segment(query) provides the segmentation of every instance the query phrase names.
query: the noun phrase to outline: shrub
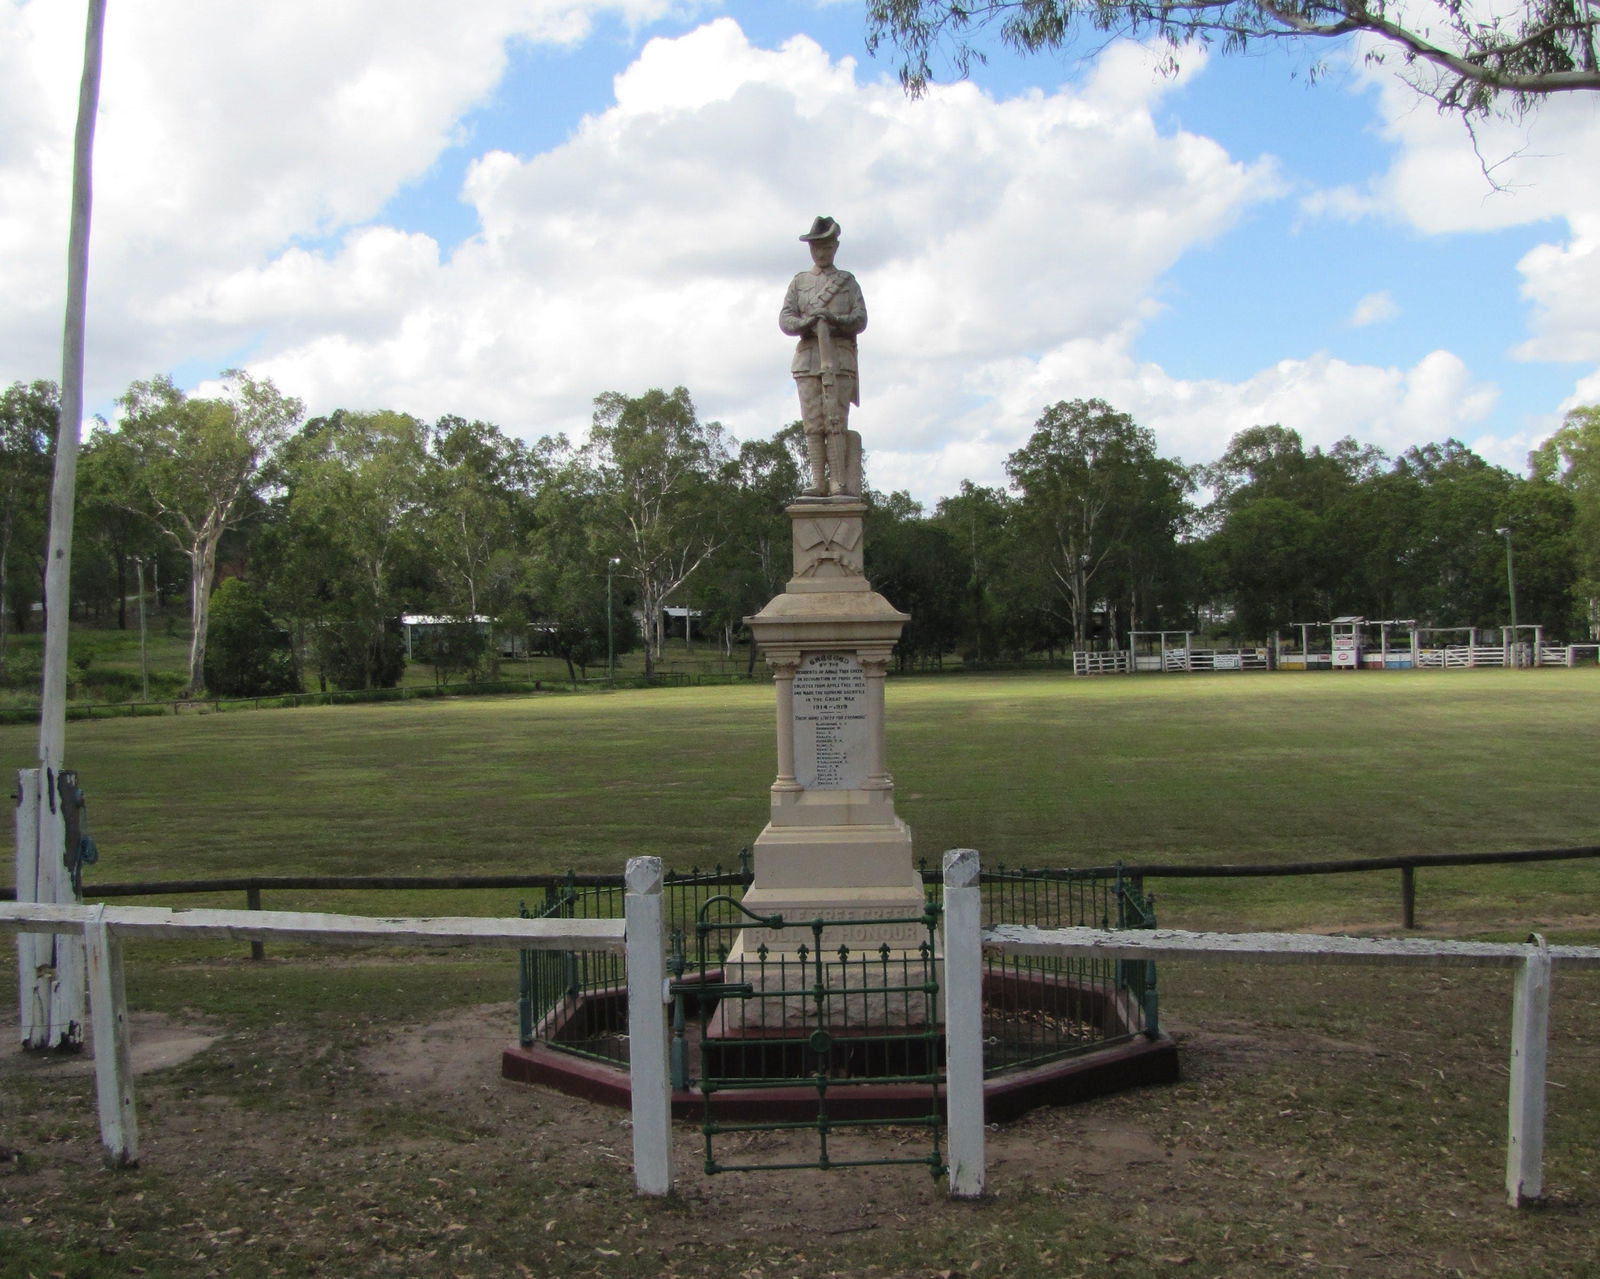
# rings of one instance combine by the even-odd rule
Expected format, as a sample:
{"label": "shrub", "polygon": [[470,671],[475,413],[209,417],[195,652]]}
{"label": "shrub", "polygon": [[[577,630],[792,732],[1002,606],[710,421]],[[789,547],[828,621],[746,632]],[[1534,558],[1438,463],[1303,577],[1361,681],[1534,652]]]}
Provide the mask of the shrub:
{"label": "shrub", "polygon": [[276,626],[255,589],[241,579],[233,578],[226,581],[212,594],[205,666],[205,678],[208,691],[222,697],[248,697],[298,691],[299,685],[287,636]]}

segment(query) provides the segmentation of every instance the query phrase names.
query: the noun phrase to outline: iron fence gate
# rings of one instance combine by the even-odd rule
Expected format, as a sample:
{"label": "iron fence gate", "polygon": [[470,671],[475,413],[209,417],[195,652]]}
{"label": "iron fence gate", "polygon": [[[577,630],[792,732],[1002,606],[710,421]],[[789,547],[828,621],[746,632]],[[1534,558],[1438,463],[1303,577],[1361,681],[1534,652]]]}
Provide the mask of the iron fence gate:
{"label": "iron fence gate", "polygon": [[[943,1176],[941,1087],[943,1042],[937,933],[940,907],[930,903],[919,916],[795,920],[752,914],[730,895],[706,900],[695,923],[695,953],[692,968],[681,955],[675,960],[674,1071],[686,1085],[688,1057],[684,1034],[691,1005],[698,1020],[698,1086],[704,1100],[702,1127],[706,1173],[917,1164]],[[925,1132],[925,1147],[915,1154],[839,1150],[834,1138],[853,1130],[892,1127]],[[811,1157],[771,1156],[757,1134],[813,1132],[815,1150]]]}

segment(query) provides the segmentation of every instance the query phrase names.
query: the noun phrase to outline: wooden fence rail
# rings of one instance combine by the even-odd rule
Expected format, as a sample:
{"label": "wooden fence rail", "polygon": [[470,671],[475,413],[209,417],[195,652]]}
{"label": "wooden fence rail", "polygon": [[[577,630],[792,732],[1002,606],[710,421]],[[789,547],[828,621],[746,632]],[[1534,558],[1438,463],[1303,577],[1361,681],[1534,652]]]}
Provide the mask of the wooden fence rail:
{"label": "wooden fence rail", "polygon": [[[1506,1180],[1508,1202],[1519,1208],[1541,1196],[1545,1093],[1551,969],[1556,966],[1600,968],[1600,947],[1550,946],[1536,935],[1526,944],[1468,942],[1413,938],[1373,938],[1271,933],[1222,934],[1164,930],[1045,929],[1010,924],[982,930],[978,941],[954,937],[953,928],[977,929],[977,855],[971,850],[953,850],[945,859],[946,981],[950,990],[980,979],[985,960],[1017,955],[1146,960],[1161,956],[1277,962],[1319,962],[1512,967],[1516,970],[1513,1004]],[[971,1053],[952,1038],[947,1047],[952,1193],[970,1197],[982,1192],[984,1128],[971,1117],[982,1114],[981,1074],[976,1081],[957,1074],[955,1065]],[[951,1020],[952,1030],[968,1023]]]}
{"label": "wooden fence rail", "polygon": [[97,1097],[102,1141],[108,1161],[123,1167],[138,1162],[138,1130],[130,1065],[121,948],[123,939],[180,935],[258,940],[270,937],[328,944],[394,943],[550,950],[629,951],[629,1027],[634,1077],[633,1127],[636,1181],[642,1193],[663,1194],[670,1188],[667,1026],[663,1001],[665,938],[661,905],[662,870],[659,858],[636,858],[628,862],[624,919],[542,919],[470,917],[386,918],[298,912],[254,911],[0,902],[0,929],[33,934],[81,934],[86,944]]}
{"label": "wooden fence rail", "polygon": [[[385,918],[292,912],[0,903],[0,931],[82,934],[87,950],[101,1136],[109,1161],[121,1165],[138,1161],[138,1133],[129,1060],[121,947],[125,937],[188,935],[242,939],[285,938],[321,943],[400,942],[532,949],[621,951],[627,955],[635,1183],[642,1194],[666,1194],[672,1187],[662,868],[658,858],[634,858],[627,864],[624,919]],[[1160,955],[1270,962],[1390,963],[1511,967],[1515,969],[1506,1178],[1508,1200],[1520,1208],[1541,1196],[1550,974],[1555,966],[1600,967],[1600,947],[1550,946],[1536,936],[1527,944],[1262,933],[1226,934],[1157,930],[1041,929],[1019,925],[982,929],[978,857],[974,850],[953,850],[945,855],[943,928],[950,1192],[960,1198],[981,1195],[985,1176],[980,995],[986,960],[1021,954],[1139,959]]]}

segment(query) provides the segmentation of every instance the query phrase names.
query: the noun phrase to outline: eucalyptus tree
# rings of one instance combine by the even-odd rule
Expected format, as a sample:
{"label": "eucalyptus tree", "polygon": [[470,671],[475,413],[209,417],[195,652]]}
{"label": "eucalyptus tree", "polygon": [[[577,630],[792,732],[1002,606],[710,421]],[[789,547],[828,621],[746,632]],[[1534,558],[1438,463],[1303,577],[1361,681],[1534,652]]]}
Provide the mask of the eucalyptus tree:
{"label": "eucalyptus tree", "polygon": [[534,497],[545,475],[539,455],[492,424],[448,415],[438,420],[430,431],[426,473],[428,493],[424,522],[428,549],[436,570],[438,611],[461,619],[488,615],[496,624],[509,619],[524,572],[524,545],[532,526]]}
{"label": "eucalyptus tree", "polygon": [[1565,486],[1536,475],[1516,479],[1504,495],[1496,512],[1496,535],[1502,539],[1495,575],[1508,600],[1514,586],[1518,617],[1524,622],[1542,624],[1549,639],[1589,637],[1589,599],[1581,587],[1580,552],[1588,546],[1577,531],[1578,505],[1576,495]]}
{"label": "eucalyptus tree", "polygon": [[1600,91],[1600,6],[1593,0],[1514,0],[1496,7],[1458,2],[1406,6],[1379,0],[867,0],[867,45],[872,52],[885,44],[899,51],[901,81],[911,93],[920,93],[935,74],[934,61],[943,54],[960,76],[985,59],[985,44],[992,41],[1024,54],[1065,51],[1078,44],[1096,50],[1110,37],[1163,43],[1166,69],[1172,73],[1191,51],[1220,47],[1224,53],[1249,53],[1265,43],[1331,41],[1365,36],[1368,61],[1397,63],[1413,89],[1469,121],[1494,113],[1517,116],[1551,95]]}
{"label": "eucalyptus tree", "polygon": [[896,660],[903,670],[916,660],[936,661],[955,647],[961,634],[963,604],[963,580],[949,527],[930,519],[920,504],[902,490],[884,494],[867,490],[865,496],[869,506],[863,535],[868,551],[867,569],[873,585],[896,608],[910,615],[896,646]]}
{"label": "eucalyptus tree", "polygon": [[1260,639],[1272,631],[1293,623],[1326,617],[1332,612],[1332,595],[1329,586],[1330,556],[1326,521],[1308,507],[1276,496],[1265,496],[1233,507],[1208,542],[1217,574],[1218,585],[1233,614],[1236,638]]}
{"label": "eucalyptus tree", "polygon": [[1572,590],[1592,635],[1600,638],[1600,404],[1575,408],[1567,414],[1562,426],[1530,455],[1530,466],[1536,478],[1558,486],[1571,496],[1574,570]]}
{"label": "eucalyptus tree", "polygon": [[[793,423],[766,439],[745,440],[723,466],[717,481],[726,530],[724,540],[696,575],[693,602],[700,611],[705,628],[720,635],[724,654],[730,656],[744,617],[754,614],[783,589],[793,570],[791,524],[784,510],[803,488],[804,438],[800,423]],[[754,668],[756,654],[753,644],[749,653],[749,670]]]}
{"label": "eucalyptus tree", "polygon": [[535,499],[533,528],[527,540],[521,588],[526,610],[544,648],[567,663],[569,677],[576,680],[592,664],[633,650],[637,643],[631,579],[619,578],[620,558],[610,554],[610,539],[599,521],[604,505],[598,491],[599,476],[583,463],[564,437],[541,440],[535,451],[547,466]]}
{"label": "eucalyptus tree", "polygon": [[1032,552],[1047,569],[1052,593],[1077,645],[1085,648],[1094,632],[1092,616],[1103,602],[1110,610],[1138,611],[1134,592],[1140,551],[1158,543],[1173,544],[1186,521],[1191,477],[1182,463],[1158,455],[1153,434],[1102,400],[1061,401],[1045,410],[1028,442],[1006,459],[1006,471],[1019,497],[1019,529]]}
{"label": "eucalyptus tree", "polygon": [[596,397],[590,440],[574,461],[586,473],[593,498],[592,526],[601,556],[619,561],[618,571],[632,583],[643,620],[646,676],[652,675],[663,646],[662,612],[669,599],[716,550],[728,535],[718,478],[731,455],[721,424],[700,422],[687,389],[679,387],[670,392],[654,388],[635,398],[612,392]]}
{"label": "eucalyptus tree", "polygon": [[429,584],[427,524],[429,489],[428,428],[418,419],[396,411],[341,411],[310,421],[283,449],[278,476],[284,490],[270,544],[277,575],[268,596],[280,614],[300,620],[301,634],[310,638],[323,674],[342,687],[387,687],[397,683],[404,666],[398,618],[428,594]]}
{"label": "eucalyptus tree", "polygon": [[215,398],[190,398],[165,375],[132,384],[118,402],[123,416],[107,448],[122,451],[128,486],[124,504],[146,515],[183,554],[189,566],[192,633],[188,664],[188,686],[193,691],[203,687],[208,611],[219,546],[225,534],[241,522],[270,459],[302,417],[301,401],[281,394],[270,380],[257,380],[237,369],[223,374],[223,394]]}
{"label": "eucalyptus tree", "polygon": [[135,461],[113,433],[103,430],[90,433],[80,456],[76,480],[77,512],[73,553],[74,597],[99,609],[113,608],[119,630],[129,626],[128,603],[139,580],[155,586],[158,606],[163,582],[170,588],[186,581],[185,558],[145,511],[126,504],[126,495],[135,487],[129,471]]}
{"label": "eucalyptus tree", "polygon": [[1002,489],[976,485],[963,479],[958,494],[940,499],[932,518],[948,532],[954,562],[962,579],[963,619],[961,629],[962,655],[979,663],[999,657],[1000,637],[1006,629],[1002,615],[1007,580],[1013,578],[1017,567],[1015,518],[1016,502]]}
{"label": "eucalyptus tree", "polygon": [[59,417],[59,394],[55,383],[40,380],[27,384],[17,382],[0,392],[0,676],[5,672],[11,620],[23,617],[42,591],[50,486],[50,459]]}
{"label": "eucalyptus tree", "polygon": [[1395,463],[1396,471],[1415,485],[1413,500],[1418,504],[1414,524],[1417,533],[1408,556],[1408,614],[1440,626],[1478,626],[1503,624],[1509,617],[1505,586],[1502,513],[1519,479],[1503,468],[1488,463],[1460,441],[1451,439],[1408,448]]}
{"label": "eucalyptus tree", "polygon": [[1357,585],[1364,560],[1355,543],[1368,526],[1352,521],[1349,505],[1360,481],[1380,474],[1383,456],[1346,438],[1326,452],[1316,445],[1307,450],[1299,433],[1276,423],[1241,429],[1216,461],[1200,469],[1200,475],[1214,495],[1202,518],[1209,531],[1207,548],[1218,591],[1233,611],[1238,636],[1256,639],[1293,622],[1370,609]]}

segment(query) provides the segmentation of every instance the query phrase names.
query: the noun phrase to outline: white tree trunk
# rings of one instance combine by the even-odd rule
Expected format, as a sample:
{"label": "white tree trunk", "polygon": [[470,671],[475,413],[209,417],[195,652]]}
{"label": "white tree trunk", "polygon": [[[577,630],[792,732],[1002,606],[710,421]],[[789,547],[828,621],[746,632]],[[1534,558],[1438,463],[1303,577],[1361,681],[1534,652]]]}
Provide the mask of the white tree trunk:
{"label": "white tree trunk", "polygon": [[209,620],[209,603],[215,570],[216,544],[199,546],[191,552],[191,612],[193,628],[189,656],[189,693],[196,696],[205,686],[204,668]]}

